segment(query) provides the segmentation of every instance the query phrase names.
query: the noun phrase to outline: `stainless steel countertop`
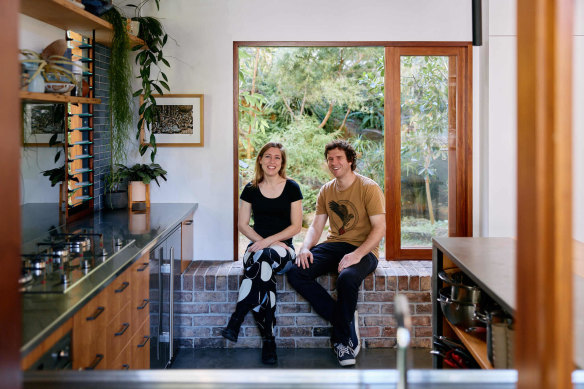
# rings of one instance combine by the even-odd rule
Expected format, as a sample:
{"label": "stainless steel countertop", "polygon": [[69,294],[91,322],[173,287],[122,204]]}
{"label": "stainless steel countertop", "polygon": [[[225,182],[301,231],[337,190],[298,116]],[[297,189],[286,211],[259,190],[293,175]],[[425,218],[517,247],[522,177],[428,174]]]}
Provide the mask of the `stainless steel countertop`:
{"label": "stainless steel countertop", "polygon": [[[193,203],[171,204],[152,203],[149,213],[149,231],[141,234],[132,234],[129,227],[131,218],[137,216],[129,213],[127,209],[115,211],[104,211],[67,225],[68,229],[90,228],[97,232],[114,231],[117,235],[132,239],[134,242],[118,252],[111,254],[106,262],[65,293],[61,294],[22,294],[22,321],[23,325],[21,354],[22,358],[31,351],[51,333],[69,318],[144,253],[148,251],[166,236],[176,226],[197,209],[198,205]],[[46,232],[50,226],[58,226],[58,214],[55,204],[27,204],[23,209],[23,243],[30,239],[35,239]]]}

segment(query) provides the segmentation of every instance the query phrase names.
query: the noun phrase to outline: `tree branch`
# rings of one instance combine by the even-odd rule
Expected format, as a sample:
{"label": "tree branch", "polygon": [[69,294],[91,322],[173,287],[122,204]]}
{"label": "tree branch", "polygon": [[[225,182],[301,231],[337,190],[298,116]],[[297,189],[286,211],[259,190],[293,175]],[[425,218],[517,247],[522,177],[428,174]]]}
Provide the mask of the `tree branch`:
{"label": "tree branch", "polygon": [[279,83],[277,86],[278,91],[280,94],[287,109],[291,116],[293,120],[295,120],[295,116],[290,106],[285,98],[283,93],[281,89]]}

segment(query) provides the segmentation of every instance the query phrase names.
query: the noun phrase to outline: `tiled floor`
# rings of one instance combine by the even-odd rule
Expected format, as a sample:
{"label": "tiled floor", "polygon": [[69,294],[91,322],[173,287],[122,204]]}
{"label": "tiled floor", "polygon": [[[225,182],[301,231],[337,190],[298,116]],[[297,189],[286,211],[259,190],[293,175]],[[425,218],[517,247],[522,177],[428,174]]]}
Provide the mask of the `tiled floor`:
{"label": "tiled floor", "polygon": [[[278,349],[278,362],[274,365],[264,365],[261,361],[261,349],[212,349],[180,349],[172,366],[173,369],[194,369],[235,368],[239,369],[254,368],[320,369],[340,368],[335,356],[331,349]],[[355,368],[360,369],[396,369],[396,355],[397,349],[377,348],[375,349],[362,349],[358,356]],[[408,353],[411,368],[420,369],[432,369],[432,357],[428,349],[410,349]]]}

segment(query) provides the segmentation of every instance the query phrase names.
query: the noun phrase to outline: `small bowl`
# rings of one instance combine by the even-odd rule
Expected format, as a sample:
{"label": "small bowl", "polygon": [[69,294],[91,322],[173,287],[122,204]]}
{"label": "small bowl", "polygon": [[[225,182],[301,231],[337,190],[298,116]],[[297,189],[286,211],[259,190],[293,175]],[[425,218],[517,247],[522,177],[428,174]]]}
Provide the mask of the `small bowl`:
{"label": "small bowl", "polygon": [[52,93],[64,93],[68,92],[72,90],[74,86],[75,85],[71,83],[53,82],[48,82],[46,83],[45,84],[45,92]]}

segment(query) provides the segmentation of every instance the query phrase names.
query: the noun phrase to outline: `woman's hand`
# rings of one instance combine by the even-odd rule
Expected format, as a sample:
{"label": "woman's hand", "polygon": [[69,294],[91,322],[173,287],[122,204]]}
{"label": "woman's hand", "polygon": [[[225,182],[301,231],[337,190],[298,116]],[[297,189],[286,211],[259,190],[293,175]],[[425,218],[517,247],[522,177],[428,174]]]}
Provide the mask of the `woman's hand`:
{"label": "woman's hand", "polygon": [[252,244],[248,249],[248,251],[252,252],[256,252],[262,250],[267,247],[269,247],[272,243],[269,239],[265,238],[257,241]]}

